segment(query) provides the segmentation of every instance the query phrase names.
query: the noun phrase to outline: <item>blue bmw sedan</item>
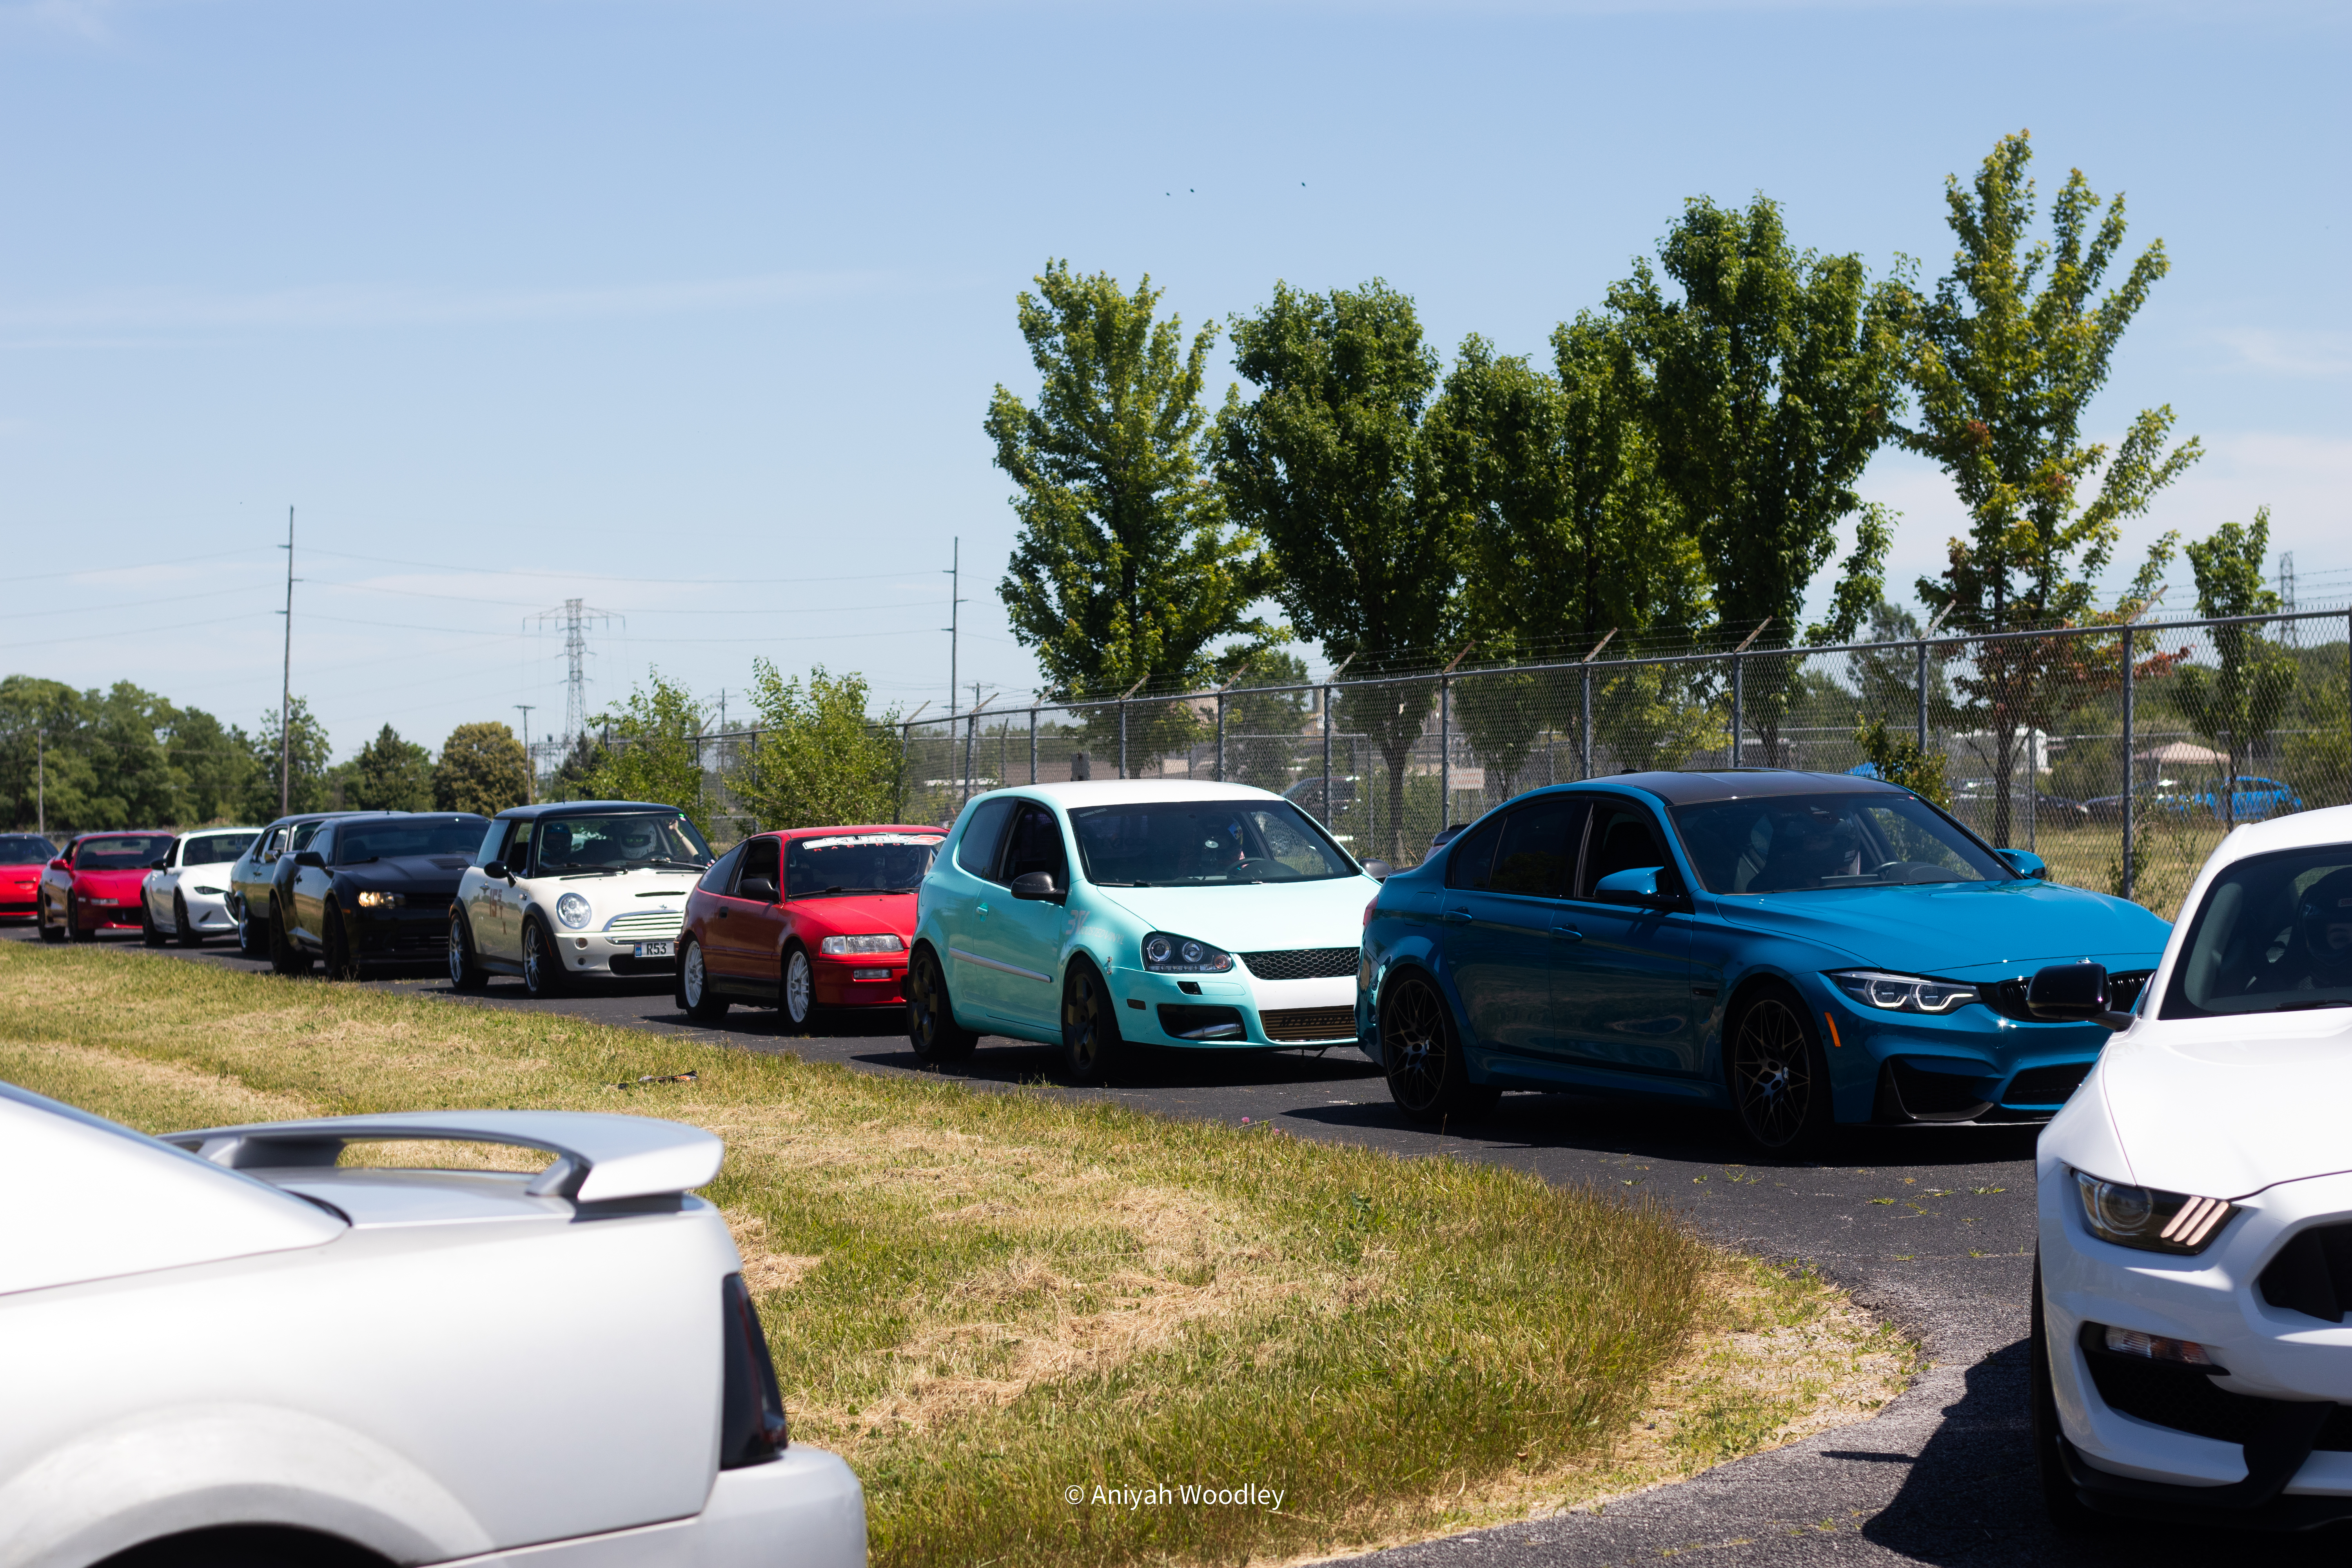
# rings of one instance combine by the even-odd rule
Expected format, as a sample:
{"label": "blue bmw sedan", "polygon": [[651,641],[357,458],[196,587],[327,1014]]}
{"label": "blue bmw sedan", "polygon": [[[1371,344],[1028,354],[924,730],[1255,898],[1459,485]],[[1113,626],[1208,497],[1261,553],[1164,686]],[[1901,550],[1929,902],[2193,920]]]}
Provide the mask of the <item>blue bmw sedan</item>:
{"label": "blue bmw sedan", "polygon": [[2170,927],[2137,904],[2049,882],[2037,857],[1992,847],[1912,792],[1870,779],[1772,770],[1632,773],[1536,791],[1499,806],[1414,869],[1390,877],[1367,910],[1357,1005],[1358,1036],[1407,1114],[1428,1121],[1485,1110],[1504,1089],[1612,1093],[1733,1110],[1747,1139],[1759,1149],[1793,1153],[1819,1144],[1835,1123],[2043,1120],[2067,1100],[2109,1037],[2102,1024],[2035,1022],[2025,1006],[2026,983],[2042,964],[2093,959],[2114,976],[2110,1005],[2127,1009],[2160,955]]}

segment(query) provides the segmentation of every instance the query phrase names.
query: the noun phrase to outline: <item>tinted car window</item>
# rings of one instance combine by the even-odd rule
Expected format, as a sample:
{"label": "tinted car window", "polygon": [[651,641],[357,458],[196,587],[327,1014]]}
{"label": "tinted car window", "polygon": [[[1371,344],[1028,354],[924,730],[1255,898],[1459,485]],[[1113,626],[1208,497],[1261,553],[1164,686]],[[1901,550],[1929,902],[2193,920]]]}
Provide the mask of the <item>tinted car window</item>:
{"label": "tinted car window", "polygon": [[702,890],[722,894],[730,887],[735,871],[744,851],[744,846],[738,845],[719,858],[698,881],[698,885]]}
{"label": "tinted car window", "polygon": [[944,838],[936,833],[925,835],[903,834],[866,834],[810,837],[787,840],[784,857],[787,897],[794,899],[860,893],[911,891],[921,882]]}
{"label": "tinted car window", "polygon": [[1008,840],[1003,868],[1003,878],[1008,883],[1024,874],[1041,871],[1051,876],[1058,886],[1068,886],[1066,857],[1060,824],[1049,808],[1024,802],[1020,807]]}
{"label": "tinted car window", "polygon": [[2168,1020],[2352,1005],[2352,847],[2337,845],[2274,853],[2238,861],[2215,876],[2195,914],[2160,1014]]}
{"label": "tinted car window", "polygon": [[173,840],[170,837],[159,835],[136,835],[89,838],[83,841],[75,852],[73,863],[76,868],[103,870],[140,868],[166,857]]}
{"label": "tinted car window", "polygon": [[500,819],[490,822],[482,835],[479,844],[475,852],[474,862],[475,866],[483,866],[500,858],[506,835],[512,825],[509,821]]}
{"label": "tinted car window", "polygon": [[290,847],[295,852],[308,847],[325,825],[321,822],[310,822],[294,826],[291,831]]}
{"label": "tinted car window", "polygon": [[56,857],[56,849],[46,837],[34,835],[0,837],[0,865],[26,865],[43,864]]}
{"label": "tinted car window", "polygon": [[255,841],[256,836],[250,833],[201,835],[187,839],[183,847],[181,859],[182,866],[192,866],[228,863],[236,860]]}
{"label": "tinted car window", "polygon": [[1356,875],[1355,868],[1288,801],[1210,800],[1110,805],[1074,809],[1069,816],[1088,879],[1099,885],[1179,886],[1328,879]]}
{"label": "tinted car window", "polygon": [[1484,889],[1487,885],[1496,848],[1502,833],[1504,816],[1497,814],[1489,816],[1454,844],[1447,859],[1444,881],[1448,887],[1468,889]]}
{"label": "tinted car window", "polygon": [[1934,809],[1911,796],[1872,793],[1770,797],[1675,806],[1672,816],[1701,879],[1709,890],[1722,894],[1913,883],[2014,880],[2015,873]]}
{"label": "tinted car window", "polygon": [[439,857],[468,854],[477,845],[479,823],[470,818],[415,821],[390,820],[344,826],[337,835],[330,864],[352,865],[404,857]]}
{"label": "tinted car window", "polygon": [[1578,884],[1580,897],[1591,898],[1601,879],[1624,870],[1673,866],[1661,847],[1648,813],[1628,804],[1612,802],[1596,805]]}
{"label": "tinted car window", "polygon": [[1565,897],[1576,865],[1576,858],[1590,803],[1569,796],[1545,796],[1507,814],[1490,872],[1488,890],[1552,898]]}
{"label": "tinted car window", "polygon": [[750,840],[743,847],[743,856],[732,891],[739,890],[747,879],[763,878],[772,885],[780,881],[780,847],[778,839],[762,836]]}
{"label": "tinted car window", "polygon": [[536,868],[542,873],[608,868],[619,870],[647,866],[670,865],[699,868],[710,863],[709,847],[685,816],[635,812],[558,816],[539,821],[536,838]]}
{"label": "tinted car window", "polygon": [[1001,798],[982,802],[974,810],[960,841],[956,858],[957,865],[971,875],[992,881],[997,848],[1014,804],[1012,799]]}

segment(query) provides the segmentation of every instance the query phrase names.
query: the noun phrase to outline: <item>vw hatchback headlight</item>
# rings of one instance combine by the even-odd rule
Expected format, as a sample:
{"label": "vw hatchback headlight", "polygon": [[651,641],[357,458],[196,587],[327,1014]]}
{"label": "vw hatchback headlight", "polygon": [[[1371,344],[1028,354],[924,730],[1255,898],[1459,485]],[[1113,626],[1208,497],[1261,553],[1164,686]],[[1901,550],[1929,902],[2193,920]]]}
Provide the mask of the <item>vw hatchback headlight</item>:
{"label": "vw hatchback headlight", "polygon": [[837,935],[824,937],[820,943],[820,953],[830,956],[835,956],[894,953],[903,950],[905,942],[896,934],[881,933],[877,934]]}
{"label": "vw hatchback headlight", "polygon": [[2235,1212],[2233,1205],[2217,1199],[2174,1193],[2107,1181],[2077,1170],[2072,1172],[2077,1186],[2086,1227],[2100,1239],[2137,1249],[2188,1255],[2202,1252]]}
{"label": "vw hatchback headlight", "polygon": [[1832,972],[1826,976],[1852,999],[1882,1010],[1942,1015],[1979,999],[1977,987],[1923,977],[1865,970]]}
{"label": "vw hatchback headlight", "polygon": [[1171,973],[1223,973],[1233,969],[1234,961],[1231,953],[1198,940],[1156,931],[1144,936],[1141,948],[1146,971]]}
{"label": "vw hatchback headlight", "polygon": [[558,921],[566,928],[572,930],[582,930],[589,925],[593,913],[590,900],[581,893],[575,891],[563,893],[556,901],[555,910]]}

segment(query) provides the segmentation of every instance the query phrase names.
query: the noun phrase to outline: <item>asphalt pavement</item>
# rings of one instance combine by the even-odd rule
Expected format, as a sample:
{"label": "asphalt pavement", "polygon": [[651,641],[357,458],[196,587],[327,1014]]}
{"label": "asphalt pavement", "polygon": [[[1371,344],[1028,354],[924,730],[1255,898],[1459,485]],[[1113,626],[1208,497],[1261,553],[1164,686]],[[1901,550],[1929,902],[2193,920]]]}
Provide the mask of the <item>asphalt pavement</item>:
{"label": "asphalt pavement", "polygon": [[[1269,1121],[1297,1135],[1351,1142],[1409,1156],[1444,1152],[1510,1165],[1555,1183],[1644,1194],[1672,1205],[1718,1243],[1777,1262],[1810,1265],[1924,1345],[1927,1370],[1877,1417],[1592,1510],[1454,1537],[1355,1560],[1389,1568],[1443,1563],[1517,1568],[1632,1564],[1694,1554],[1711,1563],[2143,1564],[2162,1562],[2338,1563],[2347,1556],[2347,1538],[2242,1537],[2170,1529],[2077,1542],[2058,1537],[2045,1522],[2027,1438],[2026,1343],[2033,1230],[2032,1128],[1936,1126],[1847,1130],[1825,1163],[1768,1163],[1746,1154],[1727,1119],[1569,1095],[1509,1093],[1491,1118],[1438,1133],[1403,1121],[1377,1070],[1355,1051],[1147,1056],[1112,1087],[1085,1090],[1054,1087],[1052,1052],[993,1037],[949,1075],[978,1089],[1018,1085],[1232,1124]],[[661,982],[608,982],[550,1003],[532,1004],[511,978],[461,995],[437,969],[363,981],[373,988],[455,998],[469,1005],[550,1009],[628,1028],[893,1074],[922,1071],[904,1039],[901,1015],[820,1018],[824,1033],[794,1035],[773,1010],[737,1006],[718,1028],[691,1024]],[[161,958],[261,972],[266,966],[221,945],[150,950]],[[142,952],[136,935],[100,939]]]}

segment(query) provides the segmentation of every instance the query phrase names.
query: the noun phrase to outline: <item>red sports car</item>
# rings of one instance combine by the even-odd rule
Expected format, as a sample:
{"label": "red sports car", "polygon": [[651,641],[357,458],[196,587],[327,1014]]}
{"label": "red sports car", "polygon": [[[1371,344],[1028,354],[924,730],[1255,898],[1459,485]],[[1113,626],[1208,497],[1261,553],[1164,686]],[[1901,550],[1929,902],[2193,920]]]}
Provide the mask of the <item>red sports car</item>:
{"label": "red sports car", "polygon": [[55,847],[46,837],[32,833],[0,834],[0,919],[26,919],[35,917],[41,870],[58,854]]}
{"label": "red sports car", "polygon": [[107,926],[136,929],[141,925],[142,887],[146,874],[169,855],[175,835],[166,832],[112,832],[82,835],[71,840],[41,875],[37,921],[42,941],[89,941]]}
{"label": "red sports car", "polygon": [[696,1021],[714,1021],[735,1001],[779,1007],[793,1028],[806,1028],[818,1008],[900,1007],[908,940],[915,927],[918,889],[945,836],[940,828],[925,826],[870,826],[803,828],[754,836],[718,858],[688,898],[678,955],[677,1001]]}

